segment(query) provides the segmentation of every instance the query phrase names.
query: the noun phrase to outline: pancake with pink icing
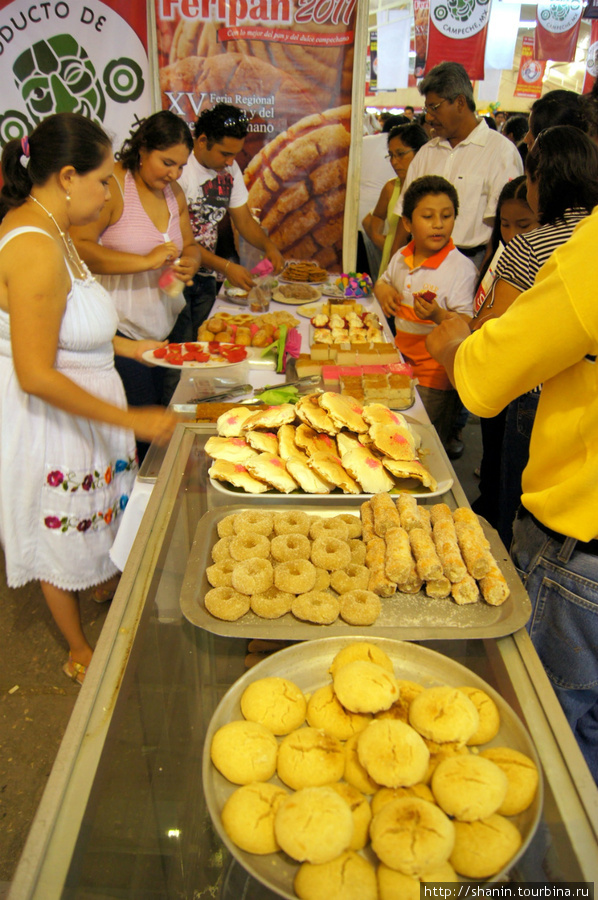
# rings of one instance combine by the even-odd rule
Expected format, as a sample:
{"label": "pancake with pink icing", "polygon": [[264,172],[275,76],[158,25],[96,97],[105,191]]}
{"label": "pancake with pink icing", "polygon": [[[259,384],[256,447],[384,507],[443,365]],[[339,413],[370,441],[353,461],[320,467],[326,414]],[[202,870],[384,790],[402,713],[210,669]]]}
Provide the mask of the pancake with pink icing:
{"label": "pancake with pink icing", "polygon": [[225,437],[237,437],[243,435],[242,427],[245,421],[254,414],[255,410],[247,407],[239,407],[232,409],[218,417],[216,424],[216,428],[218,435]]}
{"label": "pancake with pink icing", "polygon": [[253,431],[247,431],[246,436],[247,443],[255,450],[261,452],[265,452],[278,455],[279,449],[278,439],[276,433],[271,432]]}
{"label": "pancake with pink icing", "polygon": [[364,405],[362,414],[364,419],[370,426],[377,425],[397,425],[406,426],[407,422],[404,416],[391,410],[385,405],[377,403],[372,403]]}
{"label": "pancake with pink icing", "polygon": [[339,457],[329,453],[317,452],[310,457],[308,464],[320,477],[342,489],[344,493],[357,494],[361,492],[359,485],[345,469]]}
{"label": "pancake with pink icing", "polygon": [[414,459],[409,461],[395,460],[388,457],[382,457],[382,462],[385,467],[395,478],[402,479],[414,478],[420,481],[423,486],[435,491],[437,487],[437,483],[431,474],[422,464],[419,460]]}
{"label": "pancake with pink icing", "polygon": [[362,415],[363,408],[360,403],[354,398],[347,395],[343,395],[333,392],[324,392],[319,398],[318,402],[330,415],[338,430],[346,428],[350,431],[357,433],[367,433],[369,427]]}
{"label": "pancake with pink icing", "polygon": [[278,455],[264,453],[248,461],[248,471],[256,478],[266,482],[270,486],[279,491],[285,493],[289,493],[298,488],[298,484],[292,476],[287,471],[285,463]]}
{"label": "pancake with pink icing", "polygon": [[205,450],[208,455],[214,459],[226,460],[232,462],[242,462],[247,459],[258,455],[257,451],[250,446],[244,438],[240,437],[227,437],[213,436],[208,439],[205,446]]}
{"label": "pancake with pink icing", "polygon": [[370,427],[370,435],[373,441],[375,448],[380,451],[383,455],[396,460],[411,460],[417,457],[415,440],[412,433],[409,428],[397,425],[374,425]]}
{"label": "pancake with pink icing", "polygon": [[363,445],[346,454],[342,461],[344,467],[360,484],[364,492],[373,494],[390,491],[395,483],[383,466],[381,460],[372,453]]}
{"label": "pancake with pink icing", "polygon": [[242,488],[247,492],[257,494],[266,492],[269,489],[267,484],[253,477],[241,463],[235,463],[225,460],[216,460],[208,471],[209,476],[217,481],[226,482],[234,486]]}
{"label": "pancake with pink icing", "polygon": [[243,424],[242,430],[245,432],[257,429],[272,429],[277,428],[284,424],[292,423],[295,419],[295,406],[292,404],[282,404],[278,406],[268,407],[253,413]]}

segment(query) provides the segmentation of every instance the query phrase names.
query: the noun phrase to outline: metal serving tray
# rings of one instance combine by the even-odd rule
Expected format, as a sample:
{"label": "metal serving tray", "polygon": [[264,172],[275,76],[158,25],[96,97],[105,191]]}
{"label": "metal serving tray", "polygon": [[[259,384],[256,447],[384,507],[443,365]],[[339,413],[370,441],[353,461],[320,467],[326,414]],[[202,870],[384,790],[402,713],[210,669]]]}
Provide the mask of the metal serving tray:
{"label": "metal serving tray", "polygon": [[[474,604],[459,606],[450,599],[431,599],[422,592],[414,595],[399,594],[383,601],[381,614],[374,625],[368,626],[352,626],[339,619],[331,625],[318,625],[298,620],[290,613],[274,620],[261,618],[250,611],[237,621],[229,622],[215,618],[205,608],[203,599],[210,586],[205,571],[212,563],[211,548],[218,539],[217,526],[219,521],[228,515],[248,510],[247,506],[228,506],[214,509],[205,514],[198,524],[188,559],[180,597],[181,612],[191,623],[215,634],[246,639],[255,638],[286,640],[311,640],[334,635],[350,636],[359,635],[390,637],[405,640],[434,640],[476,638],[497,638],[513,633],[525,625],[531,614],[531,604],[508,554],[497,533],[485,520],[481,521],[493,553],[508,583],[511,594],[502,606],[493,607],[480,600]],[[262,507],[276,512],[298,510],[324,517],[348,513],[358,516],[360,507],[347,505],[326,509],[319,505],[291,503],[282,510],[279,504],[270,504],[264,498]]]}
{"label": "metal serving tray", "polygon": [[[210,748],[216,730],[231,721],[243,718],[240,708],[240,698],[249,684],[261,678],[281,676],[293,681],[306,695],[330,682],[329,667],[335,655],[352,640],[333,638],[293,646],[274,654],[251,669],[230,688],[214,712],[205,739],[202,770],[205,799],[215,828],[230,852],[251,875],[280,896],[294,900],[293,880],[300,865],[281,852],[260,856],[245,852],[232,843],[222,826],[221,813],[226,800],[237,787],[225,779],[211,763]],[[539,760],[531,737],[513,710],[491,686],[464,666],[430,649],[396,640],[385,639],[375,642],[392,660],[396,678],[416,681],[427,687],[443,684],[455,686],[473,686],[481,689],[491,696],[499,709],[501,726],[497,736],[485,746],[508,746],[523,753],[535,761],[539,774],[538,790],[531,806],[518,816],[510,818],[522,833],[522,845],[504,869],[489,881],[500,882],[526,850],[538,825],[543,803],[542,775]],[[375,864],[375,856],[369,846],[360,853]],[[276,775],[271,781],[281,785]]]}

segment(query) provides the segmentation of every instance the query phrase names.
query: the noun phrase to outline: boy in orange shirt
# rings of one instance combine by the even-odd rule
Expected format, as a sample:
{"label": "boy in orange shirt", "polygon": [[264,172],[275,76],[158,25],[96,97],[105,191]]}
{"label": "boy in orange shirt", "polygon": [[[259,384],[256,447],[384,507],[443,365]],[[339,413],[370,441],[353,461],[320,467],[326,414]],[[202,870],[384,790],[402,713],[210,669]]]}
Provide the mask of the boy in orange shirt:
{"label": "boy in orange shirt", "polygon": [[395,316],[396,334],[395,342],[405,359],[413,368],[419,383],[418,389],[424,406],[443,443],[449,440],[459,401],[457,393],[452,387],[444,369],[430,356],[424,344],[429,332],[446,317],[448,312],[456,312],[470,318],[473,314],[473,299],[477,273],[475,265],[454,246],[451,236],[459,205],[456,189],[445,178],[431,175],[418,178],[408,187],[403,200],[403,225],[412,234],[412,240],[392,257],[387,269],[376,283],[374,290],[385,314]]}

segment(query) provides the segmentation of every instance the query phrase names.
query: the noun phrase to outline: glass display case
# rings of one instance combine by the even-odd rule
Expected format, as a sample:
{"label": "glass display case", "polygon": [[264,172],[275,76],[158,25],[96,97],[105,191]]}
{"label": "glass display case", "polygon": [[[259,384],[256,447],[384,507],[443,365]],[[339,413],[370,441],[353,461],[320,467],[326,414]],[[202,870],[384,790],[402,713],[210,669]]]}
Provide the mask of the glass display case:
{"label": "glass display case", "polygon": [[[248,875],[228,853],[213,829],[203,796],[201,771],[204,736],[213,712],[227,689],[245,672],[246,640],[217,636],[192,625],[182,616],[179,601],[189,553],[199,521],[207,510],[230,503],[227,497],[210,487],[203,448],[210,426],[180,425],[170,445],[97,648],[92,667],[81,692],[13,883],[10,898],[99,898],[263,900],[276,896]],[[524,628],[511,636],[488,639],[421,642],[467,667],[491,684],[523,719],[534,741],[544,772],[544,806],[540,824],[529,848],[510,873],[510,881],[552,883],[596,881],[598,874],[598,793]],[[452,506],[467,504],[458,483],[444,499]]]}

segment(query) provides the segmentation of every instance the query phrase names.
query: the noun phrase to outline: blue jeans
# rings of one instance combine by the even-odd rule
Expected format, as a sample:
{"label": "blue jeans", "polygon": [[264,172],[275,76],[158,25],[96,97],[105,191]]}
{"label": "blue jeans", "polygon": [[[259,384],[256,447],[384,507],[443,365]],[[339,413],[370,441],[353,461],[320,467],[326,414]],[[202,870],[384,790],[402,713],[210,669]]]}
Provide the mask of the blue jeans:
{"label": "blue jeans", "polygon": [[191,341],[196,341],[199,327],[208,317],[216,298],[217,290],[216,277],[196,274],[193,280],[193,284],[185,287],[184,292],[186,304],[179,315],[168,340],[174,343],[181,343]]}
{"label": "blue jeans", "polygon": [[569,553],[567,543],[562,544],[548,536],[537,526],[531,517],[524,513],[515,520],[511,555],[529,595],[532,605],[532,615],[527,627],[532,641],[593,776],[598,783],[598,557],[574,549]]}
{"label": "blue jeans", "polygon": [[497,529],[504,544],[508,549],[512,538],[514,518],[521,503],[522,486],[521,481],[523,472],[528,463],[530,439],[537,410],[540,394],[529,392],[513,400],[507,407],[500,465],[500,477]]}

